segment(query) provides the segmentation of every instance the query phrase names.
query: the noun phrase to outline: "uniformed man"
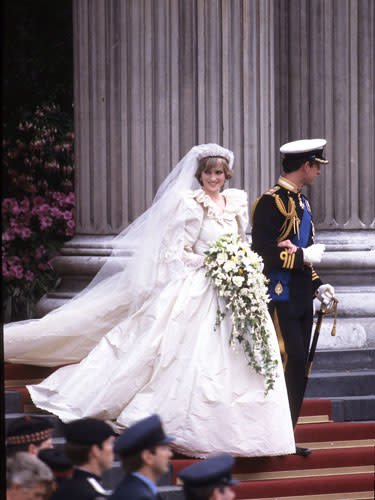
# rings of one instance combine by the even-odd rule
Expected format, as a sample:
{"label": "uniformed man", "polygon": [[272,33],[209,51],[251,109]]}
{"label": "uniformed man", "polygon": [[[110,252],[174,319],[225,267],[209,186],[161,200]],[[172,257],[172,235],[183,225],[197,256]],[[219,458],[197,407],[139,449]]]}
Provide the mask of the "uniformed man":
{"label": "uniformed man", "polygon": [[[284,368],[293,425],[296,425],[302,404],[304,393],[304,379],[313,322],[313,299],[316,295],[320,300],[328,303],[335,293],[331,285],[322,283],[313,266],[321,261],[325,246],[314,242],[314,226],[309,202],[301,191],[304,186],[310,186],[320,173],[322,167],[328,163],[324,156],[325,139],[313,139],[290,142],[280,148],[283,158],[282,162],[284,175],[279,177],[277,184],[256,200],[252,210],[252,249],[263,257],[264,265],[264,272],[269,280],[270,312],[278,337]],[[297,447],[297,454],[307,456],[311,450]]]}
{"label": "uniformed man", "polygon": [[124,478],[117,487],[110,499],[113,500],[122,500],[126,499],[139,500],[154,500],[158,498],[157,487],[157,482],[162,475],[168,472],[169,468],[169,461],[172,456],[170,444],[175,438],[165,435],[159,415],[155,414],[151,416],[141,420],[131,426],[116,440],[115,447],[115,452],[121,456],[122,461],[122,465],[126,473]]}
{"label": "uniformed man", "polygon": [[115,433],[111,426],[103,421],[92,418],[84,418],[65,424],[64,428],[66,441],[65,448],[66,455],[74,465],[74,471],[71,479],[67,479],[61,482],[56,491],[51,497],[51,500],[97,500],[109,497],[111,492],[104,489],[101,483],[101,477],[104,471],[110,469],[112,466],[114,455],[113,447],[115,438]]}
{"label": "uniformed man", "polygon": [[53,448],[52,435],[54,430],[54,426],[48,418],[33,416],[22,416],[11,421],[8,426],[6,433],[6,437],[7,455],[10,456],[16,453],[25,451],[33,455],[37,456],[41,449]]}
{"label": "uniformed man", "polygon": [[234,464],[234,460],[232,456],[227,454],[222,454],[193,464],[187,467],[180,472],[178,476],[183,481],[186,500],[233,500],[235,497],[235,493],[232,488],[233,485],[238,484],[238,481],[232,479],[231,473]]}

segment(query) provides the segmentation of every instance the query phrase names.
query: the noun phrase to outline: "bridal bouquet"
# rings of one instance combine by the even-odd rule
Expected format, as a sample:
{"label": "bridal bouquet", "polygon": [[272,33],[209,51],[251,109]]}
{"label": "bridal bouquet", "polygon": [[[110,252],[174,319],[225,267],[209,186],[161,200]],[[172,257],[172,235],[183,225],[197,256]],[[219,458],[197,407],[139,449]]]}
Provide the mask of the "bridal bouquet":
{"label": "bridal bouquet", "polygon": [[267,278],[262,274],[263,263],[261,257],[250,249],[249,245],[241,241],[239,235],[227,234],[212,244],[206,253],[207,257],[205,263],[207,269],[206,276],[210,277],[219,294],[226,301],[226,307],[224,311],[218,308],[216,325],[218,326],[229,310],[231,312],[232,328],[230,341],[232,345],[242,344],[248,359],[249,365],[253,367],[255,371],[265,377],[266,387],[266,394],[273,388],[276,375],[277,360],[273,356],[269,338],[270,334],[267,327],[267,319],[268,315],[267,306],[269,299],[267,288]]}

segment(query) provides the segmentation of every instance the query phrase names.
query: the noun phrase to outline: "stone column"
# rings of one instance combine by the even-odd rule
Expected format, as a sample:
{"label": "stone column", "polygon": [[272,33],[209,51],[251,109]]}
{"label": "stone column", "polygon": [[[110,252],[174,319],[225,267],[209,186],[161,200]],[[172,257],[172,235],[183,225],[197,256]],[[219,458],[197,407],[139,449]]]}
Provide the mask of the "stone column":
{"label": "stone column", "polygon": [[319,269],[322,278],[336,285],[339,298],[339,321],[336,338],[331,338],[328,332],[333,323],[327,320],[319,347],[362,347],[375,344],[375,177],[374,173],[375,147],[375,96],[374,91],[375,3],[370,0],[280,0],[275,7],[276,31],[276,58],[278,66],[276,90],[278,104],[277,135],[279,144],[306,137],[327,137],[327,153],[330,163],[308,193],[316,221],[318,240],[326,244],[328,250]]}
{"label": "stone column", "polygon": [[57,305],[86,284],[109,253],[111,237],[129,224],[150,205],[157,188],[179,159],[196,143],[217,142],[233,150],[236,156],[234,186],[247,189],[251,202],[275,180],[274,150],[275,81],[274,48],[274,0],[73,0],[74,34],[77,234],[63,249],[63,255],[55,260],[56,268],[64,277],[62,288],[41,303],[39,315]]}
{"label": "stone column", "polygon": [[371,0],[279,0],[277,12],[279,21],[277,51],[279,67],[277,93],[280,113],[278,134],[280,143],[306,137],[324,137],[328,140],[327,151],[330,165],[324,174],[323,181],[315,183],[310,194],[319,228],[328,230],[335,229],[354,230],[375,228],[375,177],[370,166],[374,164],[375,154],[375,83],[374,79],[375,41],[375,3]]}

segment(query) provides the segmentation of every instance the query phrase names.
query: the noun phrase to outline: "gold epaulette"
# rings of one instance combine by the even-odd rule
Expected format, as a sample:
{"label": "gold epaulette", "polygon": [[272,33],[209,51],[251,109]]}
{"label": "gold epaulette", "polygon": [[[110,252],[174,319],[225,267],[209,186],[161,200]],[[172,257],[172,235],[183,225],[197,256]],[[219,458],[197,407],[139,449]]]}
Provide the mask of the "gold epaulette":
{"label": "gold epaulette", "polygon": [[251,210],[250,217],[251,224],[253,224],[254,215],[256,207],[259,201],[262,197],[264,195],[272,195],[280,189],[280,186],[276,185],[272,188],[271,188],[262,195],[257,198],[254,203]]}
{"label": "gold epaulette", "polygon": [[288,197],[288,210],[285,206],[279,195],[273,193],[272,195],[275,200],[276,206],[280,212],[285,218],[285,220],[280,230],[280,234],[278,238],[278,242],[285,240],[293,228],[295,233],[299,234],[300,219],[299,218],[296,211],[296,206],[294,200],[290,197]]}
{"label": "gold epaulette", "polygon": [[279,185],[275,185],[275,186],[271,188],[263,194],[269,195],[272,195],[277,192],[280,188],[280,186]]}

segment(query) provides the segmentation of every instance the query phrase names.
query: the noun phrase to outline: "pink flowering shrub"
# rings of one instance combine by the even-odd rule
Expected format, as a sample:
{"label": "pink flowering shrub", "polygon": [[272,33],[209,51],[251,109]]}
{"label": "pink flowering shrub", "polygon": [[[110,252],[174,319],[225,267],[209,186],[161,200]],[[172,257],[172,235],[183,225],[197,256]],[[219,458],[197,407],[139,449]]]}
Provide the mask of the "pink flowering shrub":
{"label": "pink flowering shrub", "polygon": [[74,220],[73,165],[74,161],[72,123],[55,105],[38,107],[33,116],[20,123],[12,139],[3,139],[3,175],[4,185],[2,205],[2,264],[4,315],[6,321],[31,317],[35,303],[48,290],[56,286],[58,278],[53,268],[52,259],[58,252],[63,243],[74,235],[75,224]]}

